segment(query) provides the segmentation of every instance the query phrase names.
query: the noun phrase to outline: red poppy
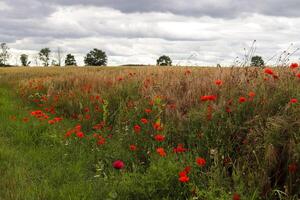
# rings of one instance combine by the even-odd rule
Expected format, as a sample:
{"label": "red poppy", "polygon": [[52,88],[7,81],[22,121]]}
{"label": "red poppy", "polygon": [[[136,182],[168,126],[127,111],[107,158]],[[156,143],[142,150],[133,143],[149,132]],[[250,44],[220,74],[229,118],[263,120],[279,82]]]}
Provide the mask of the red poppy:
{"label": "red poppy", "polygon": [[158,134],[158,135],[155,136],[155,140],[161,142],[165,140],[165,136],[163,135]]}
{"label": "red poppy", "polygon": [[196,160],[197,165],[201,167],[204,167],[206,164],[206,160],[205,159],[201,157],[197,157]]}
{"label": "red poppy", "polygon": [[136,151],[137,147],[134,145],[130,145],[129,147],[131,151]]}
{"label": "red poppy", "polygon": [[189,181],[189,177],[187,176],[180,176],[178,180],[183,183],[185,183]]}
{"label": "red poppy", "polygon": [[290,101],[290,103],[297,103],[299,101],[295,98],[292,98]]}
{"label": "red poppy", "polygon": [[157,122],[153,124],[153,128],[158,131],[164,130],[163,129],[163,128],[160,122]]}
{"label": "red poppy", "polygon": [[64,119],[60,117],[56,117],[53,119],[55,122],[59,122],[63,120]]}
{"label": "red poppy", "polygon": [[243,103],[246,102],[247,99],[244,97],[240,97],[239,99],[239,103]]}
{"label": "red poppy", "polygon": [[217,97],[214,95],[203,95],[205,96],[201,96],[200,99],[202,101],[215,101]]}
{"label": "red poppy", "polygon": [[97,143],[97,145],[101,145],[105,144],[106,140],[104,137],[100,136],[99,137]]}
{"label": "red poppy", "polygon": [[50,120],[49,119],[48,124],[53,125],[51,124],[55,124],[56,121],[54,120]]}
{"label": "red poppy", "polygon": [[252,98],[256,96],[256,94],[255,93],[251,91],[251,93],[250,91],[248,95],[250,95],[248,96]]}
{"label": "red poppy", "polygon": [[148,123],[148,120],[146,118],[142,118],[141,121],[141,123],[146,124]]}
{"label": "red poppy", "polygon": [[235,193],[233,195],[233,200],[240,200],[241,199],[239,194]]}
{"label": "red poppy", "polygon": [[82,132],[77,132],[76,135],[78,138],[83,138],[84,137],[84,133]]}
{"label": "red poppy", "polygon": [[145,109],[145,112],[148,114],[152,112],[152,110],[150,109]]}
{"label": "red poppy", "polygon": [[113,162],[113,166],[114,168],[119,170],[120,169],[124,168],[125,165],[123,161],[119,160],[117,160]]}
{"label": "red poppy", "polygon": [[299,72],[296,76],[296,77],[300,78],[300,74]]}
{"label": "red poppy", "polygon": [[299,67],[299,64],[297,63],[291,63],[290,66],[291,69],[294,69]]}
{"label": "red poppy", "polygon": [[166,156],[166,152],[165,152],[164,148],[157,148],[156,151],[161,157],[165,157]]}
{"label": "red poppy", "polygon": [[177,153],[181,153],[186,151],[187,149],[183,147],[183,144],[178,144],[177,147],[174,148],[174,152]]}
{"label": "red poppy", "polygon": [[275,74],[274,73],[272,69],[268,68],[267,67],[264,71],[264,73],[271,75]]}
{"label": "red poppy", "polygon": [[135,125],[134,128],[135,133],[139,133],[141,131],[141,127],[139,125]]}
{"label": "red poppy", "polygon": [[224,83],[220,80],[216,80],[215,83],[216,85],[220,86]]}

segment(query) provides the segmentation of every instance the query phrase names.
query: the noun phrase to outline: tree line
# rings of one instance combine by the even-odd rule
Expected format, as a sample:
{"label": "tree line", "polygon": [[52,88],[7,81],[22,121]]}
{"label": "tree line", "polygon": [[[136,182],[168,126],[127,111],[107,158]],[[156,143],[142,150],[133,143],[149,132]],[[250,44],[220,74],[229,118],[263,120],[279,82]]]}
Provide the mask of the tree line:
{"label": "tree line", "polygon": [[[95,48],[84,56],[84,62],[86,66],[107,66],[107,57],[106,53],[102,50]],[[62,60],[61,51],[58,47],[57,54],[57,60],[51,60],[51,54],[52,52],[50,48],[43,48],[39,51],[37,59],[41,61],[43,66],[62,66]],[[0,67],[6,67],[10,66],[8,62],[11,55],[9,52],[9,48],[6,43],[1,43],[0,48]],[[172,66],[172,61],[170,57],[165,55],[161,55],[156,61],[156,65],[161,66]],[[64,62],[64,66],[77,66],[77,62],[74,55],[70,54],[65,55]],[[262,67],[264,66],[264,62],[261,56],[253,56],[251,60],[251,66]],[[19,58],[22,66],[28,66],[32,63],[29,59],[29,56],[26,54],[21,54]],[[36,63],[37,66],[37,60]]]}

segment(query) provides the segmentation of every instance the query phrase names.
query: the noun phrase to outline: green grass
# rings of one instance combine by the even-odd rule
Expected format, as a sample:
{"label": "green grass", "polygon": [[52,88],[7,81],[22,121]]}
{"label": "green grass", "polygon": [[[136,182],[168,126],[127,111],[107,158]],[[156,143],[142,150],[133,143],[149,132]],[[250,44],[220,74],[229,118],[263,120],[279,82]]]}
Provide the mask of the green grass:
{"label": "green grass", "polygon": [[[63,199],[91,199],[90,195],[93,185],[87,179],[88,166],[87,162],[88,156],[82,153],[67,155],[67,153],[61,139],[64,133],[54,128],[49,128],[40,125],[31,120],[25,124],[21,118],[29,115],[26,109],[20,109],[22,103],[17,99],[15,95],[6,88],[1,87],[0,90],[0,155],[0,199],[7,200],[11,200]],[[13,115],[18,116],[16,121],[8,119]]]}

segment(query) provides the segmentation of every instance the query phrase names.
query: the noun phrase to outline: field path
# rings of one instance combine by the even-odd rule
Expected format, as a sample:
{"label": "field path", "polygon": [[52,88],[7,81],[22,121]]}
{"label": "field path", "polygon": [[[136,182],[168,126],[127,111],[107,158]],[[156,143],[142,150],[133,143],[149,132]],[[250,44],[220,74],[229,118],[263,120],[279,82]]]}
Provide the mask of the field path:
{"label": "field path", "polygon": [[61,139],[61,126],[59,132],[57,129],[44,126],[33,120],[26,122],[26,118],[30,119],[29,112],[29,108],[23,107],[21,102],[12,91],[0,85],[0,200],[19,200],[77,199],[90,199],[92,187],[85,179],[87,172],[87,163],[84,154],[72,155],[66,155],[66,151]]}

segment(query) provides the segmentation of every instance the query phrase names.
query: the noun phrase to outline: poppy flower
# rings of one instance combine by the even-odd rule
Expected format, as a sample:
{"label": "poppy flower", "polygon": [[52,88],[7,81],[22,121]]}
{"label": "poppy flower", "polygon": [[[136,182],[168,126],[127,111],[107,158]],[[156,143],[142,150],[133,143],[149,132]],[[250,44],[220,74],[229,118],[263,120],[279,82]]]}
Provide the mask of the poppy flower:
{"label": "poppy flower", "polygon": [[202,101],[215,101],[217,97],[214,95],[203,95],[205,96],[201,96],[200,99]]}
{"label": "poppy flower", "polygon": [[256,96],[256,94],[255,93],[251,91],[252,92],[249,92],[248,96],[252,98]]}
{"label": "poppy flower", "polygon": [[177,153],[181,153],[186,151],[187,149],[183,147],[183,144],[178,144],[177,147],[174,148],[174,152]]}
{"label": "poppy flower", "polygon": [[156,151],[161,157],[165,157],[166,156],[166,152],[165,152],[164,148],[157,148]]}
{"label": "poppy flower", "polygon": [[243,103],[246,102],[247,99],[244,97],[240,97],[239,99],[239,103]]}
{"label": "poppy flower", "polygon": [[158,135],[155,136],[155,140],[161,142],[165,140],[165,136],[163,135],[158,134]]}
{"label": "poppy flower", "polygon": [[164,130],[163,129],[163,127],[162,127],[160,122],[157,122],[153,124],[153,128],[158,131]]}
{"label": "poppy flower", "polygon": [[206,164],[206,160],[205,159],[201,157],[197,157],[196,160],[197,165],[201,167],[204,167]]}
{"label": "poppy flower", "polygon": [[264,71],[264,73],[271,75],[275,74],[274,73],[272,69],[268,68],[267,67]]}
{"label": "poppy flower", "polygon": [[97,145],[104,145],[106,141],[106,139],[104,137],[100,136],[99,137],[99,138],[97,142]]}
{"label": "poppy flower", "polygon": [[56,121],[54,120],[50,120],[49,119],[48,124],[52,125],[55,124]]}
{"label": "poppy flower", "polygon": [[134,145],[130,145],[129,147],[131,151],[136,151],[137,147]]}
{"label": "poppy flower", "polygon": [[78,138],[83,138],[84,137],[84,133],[82,132],[77,132],[76,135]]}
{"label": "poppy flower", "polygon": [[233,200],[240,200],[241,199],[239,194],[235,193],[233,195]]}
{"label": "poppy flower", "polygon": [[297,103],[299,101],[295,98],[292,98],[290,101],[290,103]]}
{"label": "poppy flower", "polygon": [[300,74],[299,72],[296,76],[296,77],[300,78]]}
{"label": "poppy flower", "polygon": [[141,131],[141,127],[139,125],[135,125],[134,128],[135,133],[139,133]]}
{"label": "poppy flower", "polygon": [[217,86],[220,86],[224,83],[220,80],[216,80],[215,83]]}
{"label": "poppy flower", "polygon": [[290,66],[291,69],[295,69],[299,67],[299,64],[297,63],[291,63]]}
{"label": "poppy flower", "polygon": [[146,124],[148,123],[148,120],[146,118],[142,118],[141,121],[141,123]]}
{"label": "poppy flower", "polygon": [[114,168],[119,170],[120,169],[124,168],[125,165],[123,161],[119,160],[117,160],[113,162],[113,166]]}
{"label": "poppy flower", "polygon": [[178,180],[183,183],[185,183],[189,181],[189,177],[187,176],[180,176]]}
{"label": "poppy flower", "polygon": [[148,114],[152,112],[152,110],[150,109],[145,109],[145,112]]}

